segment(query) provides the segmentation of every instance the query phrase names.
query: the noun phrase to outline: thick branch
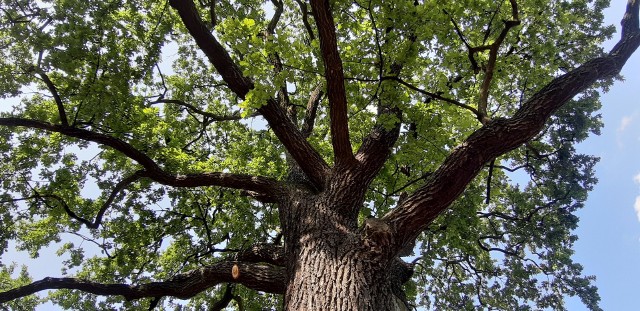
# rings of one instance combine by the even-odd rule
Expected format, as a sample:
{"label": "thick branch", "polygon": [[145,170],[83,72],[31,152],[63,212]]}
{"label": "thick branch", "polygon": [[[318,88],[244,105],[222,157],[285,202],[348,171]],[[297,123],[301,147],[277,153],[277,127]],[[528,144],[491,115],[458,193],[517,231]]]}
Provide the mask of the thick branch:
{"label": "thick branch", "polygon": [[277,25],[284,10],[284,4],[282,0],[271,0],[271,2],[275,8],[274,14],[271,20],[268,25],[267,29],[267,33],[272,35],[275,33],[275,29]]}
{"label": "thick branch", "polygon": [[50,124],[50,123],[34,120],[9,117],[11,118],[0,118],[0,125],[12,127],[25,127],[59,133],[64,135],[110,147],[120,152],[145,168],[139,173],[141,177],[146,177],[165,185],[179,187],[219,186],[256,192],[270,196],[274,196],[284,189],[277,181],[269,178],[238,174],[224,173],[217,172],[181,175],[182,174],[173,174],[165,171],[152,159],[144,153],[136,149],[126,142],[111,136],[82,129]]}
{"label": "thick branch", "polygon": [[262,106],[258,110],[269,122],[269,124],[278,138],[285,146],[290,154],[306,175],[318,190],[323,189],[326,175],[330,168],[319,153],[308,143],[303,135],[290,120],[284,111],[275,100],[269,100],[267,105]]}
{"label": "thick branch", "polygon": [[[252,81],[248,78],[243,76],[240,67],[235,64],[225,49],[209,31],[200,16],[192,0],[170,0],[171,6],[176,9],[186,27],[200,48],[206,55],[232,91],[243,100],[247,94],[254,86]],[[270,100],[258,110],[268,122],[273,131],[305,173],[318,189],[323,188],[325,174],[328,169],[328,165],[311,145],[306,141],[298,129],[289,119],[283,110],[274,99]]]}
{"label": "thick branch", "polygon": [[59,94],[55,85],[45,73],[40,71],[38,74],[44,82],[52,95],[54,99],[59,113],[60,121],[63,126],[67,126],[69,125],[68,121],[62,100]]}
{"label": "thick branch", "polygon": [[214,304],[210,306],[209,311],[220,311],[224,310],[233,299],[234,298],[233,291],[234,286],[228,284],[226,287],[225,291],[222,298]]}
{"label": "thick branch", "polygon": [[213,35],[212,35],[207,26],[201,18],[192,0],[170,0],[169,2],[172,7],[177,10],[186,28],[195,40],[197,45],[205,54],[232,91],[237,94],[240,98],[244,99],[246,95],[253,87],[253,82],[248,78],[243,76],[242,71],[238,65],[234,63],[229,54]]}
{"label": "thick branch", "polygon": [[323,95],[323,88],[322,84],[318,84],[311,94],[309,99],[307,105],[303,122],[302,129],[302,134],[306,139],[310,136],[313,130],[317,112],[318,107]]}
{"label": "thick branch", "polygon": [[353,162],[353,153],[349,137],[346,93],[344,83],[344,72],[337,46],[336,31],[330,7],[329,0],[311,0],[312,11],[314,15],[319,35],[321,52],[324,63],[324,68],[327,85],[327,95],[329,103],[330,113],[332,143],[334,151],[335,162],[337,166]]}
{"label": "thick branch", "polygon": [[390,109],[385,113],[389,116],[395,116],[398,120],[394,128],[387,130],[383,124],[379,124],[374,127],[369,135],[365,138],[356,155],[356,158],[360,164],[360,167],[364,174],[358,182],[366,186],[370,183],[379,170],[384,164],[391,152],[392,148],[399,136],[402,113],[399,108],[395,107]]}
{"label": "thick branch", "polygon": [[626,11],[624,16],[621,22],[622,29],[621,34],[623,38],[636,34],[639,30],[640,32],[638,10],[639,10],[640,2],[639,0],[629,0],[627,4]]}
{"label": "thick branch", "polygon": [[[221,283],[238,283],[255,290],[273,293],[284,293],[284,268],[282,268],[266,264],[255,264],[239,262],[221,262],[213,265],[175,276],[169,280],[138,285],[116,284],[105,284],[74,278],[46,278],[21,287],[0,293],[0,304],[48,289],[73,289],[97,295],[113,296],[117,295],[122,296],[128,301],[137,299],[170,296],[182,299],[187,299],[211,287]],[[231,272],[234,265],[238,266],[240,273],[235,280]]]}
{"label": "thick branch", "polygon": [[[524,103],[511,119],[498,119],[490,121],[471,135],[448,156],[440,167],[427,179],[426,184],[415,192],[396,208],[384,216],[383,220],[389,224],[394,235],[394,252],[399,251],[403,246],[414,240],[421,231],[425,230],[430,223],[455,200],[478,173],[488,162],[528,141],[541,131],[551,114],[576,95],[590,86],[598,80],[614,76],[619,73],[626,61],[640,45],[640,34],[637,23],[631,26],[628,22],[625,35],[607,56],[594,59],[571,71],[555,79]],[[625,20],[638,19],[638,0],[630,0]]]}
{"label": "thick branch", "polygon": [[301,11],[302,17],[302,21],[306,29],[309,36],[309,42],[314,40],[315,36],[312,28],[308,20],[308,11],[307,4],[304,2],[300,0],[295,0],[295,1],[299,6]]}
{"label": "thick branch", "polygon": [[239,260],[247,262],[262,262],[271,264],[279,266],[284,266],[286,260],[284,250],[282,246],[271,244],[258,244],[239,252],[237,258]]}

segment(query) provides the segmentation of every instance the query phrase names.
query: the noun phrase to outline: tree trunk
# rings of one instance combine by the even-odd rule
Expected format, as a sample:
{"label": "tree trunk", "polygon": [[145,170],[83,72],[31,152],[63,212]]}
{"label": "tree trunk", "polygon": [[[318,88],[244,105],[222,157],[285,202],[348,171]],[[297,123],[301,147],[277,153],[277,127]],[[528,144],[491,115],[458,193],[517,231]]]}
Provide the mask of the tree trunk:
{"label": "tree trunk", "polygon": [[301,192],[287,202],[286,212],[281,214],[285,228],[285,248],[288,259],[287,274],[288,278],[285,296],[285,310],[407,310],[400,287],[409,278],[398,272],[399,260],[391,258],[380,250],[381,243],[368,238],[366,230],[357,228],[357,215],[341,215],[335,211],[345,210],[343,206],[335,207],[345,202],[335,202],[336,193],[315,195]]}

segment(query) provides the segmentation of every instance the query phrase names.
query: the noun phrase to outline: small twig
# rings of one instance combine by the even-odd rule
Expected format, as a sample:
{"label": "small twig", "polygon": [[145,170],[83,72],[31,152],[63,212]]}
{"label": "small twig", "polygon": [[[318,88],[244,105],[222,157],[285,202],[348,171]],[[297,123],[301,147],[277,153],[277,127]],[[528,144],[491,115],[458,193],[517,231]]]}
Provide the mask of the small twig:
{"label": "small twig", "polygon": [[488,175],[487,179],[486,194],[485,204],[489,204],[490,203],[491,187],[491,183],[493,171],[495,163],[495,159],[490,162]]}
{"label": "small twig", "polygon": [[[238,113],[235,113],[231,115],[218,115],[213,113],[207,112],[193,105],[181,100],[173,99],[162,99],[162,98],[155,101],[151,102],[151,104],[164,103],[174,104],[185,107],[192,111],[208,118],[212,121],[230,121],[241,120],[242,116]],[[250,116],[256,116],[257,114],[256,112]]]}
{"label": "small twig", "polygon": [[400,83],[408,88],[418,92],[422,94],[454,105],[468,110],[472,112],[475,116],[479,118],[481,116],[480,112],[476,109],[468,105],[449,98],[444,97],[436,93],[429,92],[425,90],[419,88],[405,81],[398,77],[391,76],[389,77],[383,77],[382,81],[383,80],[392,80],[396,81]]}

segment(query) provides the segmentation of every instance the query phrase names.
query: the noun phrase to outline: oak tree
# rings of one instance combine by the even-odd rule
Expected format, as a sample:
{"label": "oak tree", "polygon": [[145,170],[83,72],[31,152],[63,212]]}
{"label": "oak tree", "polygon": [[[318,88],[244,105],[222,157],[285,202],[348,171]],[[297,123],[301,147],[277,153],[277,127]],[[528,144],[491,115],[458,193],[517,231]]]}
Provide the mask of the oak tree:
{"label": "oak tree", "polygon": [[595,180],[594,157],[577,153],[574,145],[600,130],[598,91],[607,89],[640,43],[639,0],[628,0],[618,42],[610,52],[599,47],[615,30],[602,22],[607,0],[522,1],[352,0],[152,0],[2,0],[0,7],[0,94],[4,98],[0,124],[1,179],[0,208],[0,253],[14,247],[36,257],[43,248],[56,246],[65,263],[62,271],[34,282],[25,267],[18,276],[15,264],[0,263],[0,309],[27,310],[44,300],[31,294],[53,289],[45,299],[71,310],[209,309],[362,310],[404,310],[420,306],[434,310],[485,309],[501,310],[564,309],[564,298],[577,295],[590,310],[599,310],[596,288],[571,258],[576,216]]}

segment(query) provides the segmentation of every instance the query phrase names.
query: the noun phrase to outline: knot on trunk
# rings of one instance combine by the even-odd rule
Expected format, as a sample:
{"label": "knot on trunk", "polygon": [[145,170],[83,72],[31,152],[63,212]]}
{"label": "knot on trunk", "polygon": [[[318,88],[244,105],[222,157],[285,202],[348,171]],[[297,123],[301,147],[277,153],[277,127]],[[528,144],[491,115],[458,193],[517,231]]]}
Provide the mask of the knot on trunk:
{"label": "knot on trunk", "polygon": [[373,253],[379,254],[383,253],[386,248],[387,250],[392,241],[393,233],[391,227],[385,222],[379,219],[374,218],[370,218],[365,221],[363,228],[363,241],[364,245],[370,248]]}

